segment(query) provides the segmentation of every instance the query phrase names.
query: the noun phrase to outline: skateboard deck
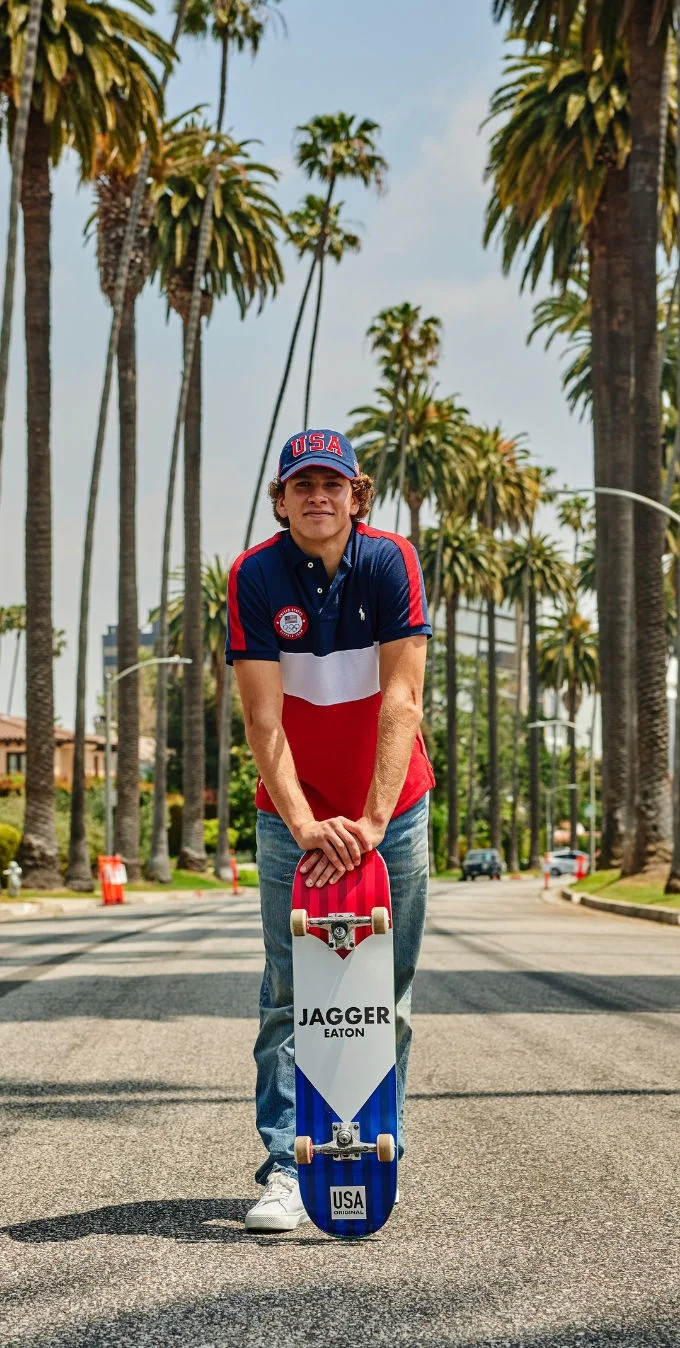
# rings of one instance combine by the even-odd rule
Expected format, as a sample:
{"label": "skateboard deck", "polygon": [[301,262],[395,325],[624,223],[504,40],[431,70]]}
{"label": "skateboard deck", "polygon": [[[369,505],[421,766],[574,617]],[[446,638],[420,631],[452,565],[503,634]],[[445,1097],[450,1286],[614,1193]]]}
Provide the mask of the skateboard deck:
{"label": "skateboard deck", "polygon": [[298,866],[293,884],[291,922],[293,955],[296,1080],[296,1157],[302,1202],[312,1222],[331,1235],[356,1238],[377,1231],[387,1220],[394,1204],[397,1186],[397,1124],[393,937],[388,873],[384,861],[377,851],[369,852],[358,868],[342,877],[336,885],[308,888]]}

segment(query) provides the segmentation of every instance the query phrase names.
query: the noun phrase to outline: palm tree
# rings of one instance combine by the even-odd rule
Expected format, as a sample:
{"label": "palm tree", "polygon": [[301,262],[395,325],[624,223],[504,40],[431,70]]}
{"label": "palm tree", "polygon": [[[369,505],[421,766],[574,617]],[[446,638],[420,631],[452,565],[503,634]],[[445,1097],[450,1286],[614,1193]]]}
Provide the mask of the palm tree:
{"label": "palm tree", "polygon": [[374,186],[382,192],[388,164],[376,149],[376,136],[380,129],[378,124],[368,119],[359,120],[352,115],[340,112],[334,115],[321,115],[296,128],[297,139],[296,162],[310,178],[315,178],[325,183],[324,211],[320,222],[317,248],[314,253],[294,324],[282,378],[278,391],[254,490],[244,541],[244,550],[250,546],[255,516],[268,459],[291,370],[299,332],[317,264],[323,253],[333,195],[338,181],[343,179],[359,181],[366,187]]}
{"label": "palm tree", "polygon": [[[572,566],[565,559],[556,544],[545,535],[535,534],[530,530],[526,537],[509,542],[506,557],[506,593],[513,602],[522,602],[526,599],[528,615],[528,641],[529,722],[533,724],[539,720],[538,602],[541,598],[555,604],[573,595],[574,573]],[[540,821],[539,730],[534,727],[530,733],[530,869],[540,868]]]}
{"label": "palm tree", "polygon": [[[378,361],[383,378],[391,391],[391,404],[381,453],[375,468],[375,501],[383,498],[383,481],[388,455],[391,449],[395,426],[401,420],[399,469],[402,483],[404,470],[408,427],[407,417],[409,393],[417,382],[426,378],[437,363],[441,350],[441,320],[434,315],[421,320],[421,308],[406,302],[380,311],[367,330],[373,352],[378,352]],[[402,491],[399,487],[397,494],[397,531]]]}
{"label": "palm tree", "polygon": [[[148,187],[141,204],[128,265],[128,276],[117,351],[119,428],[119,530],[117,656],[119,672],[138,663],[139,635],[136,546],[137,412],[137,375],[135,303],[150,274],[149,233],[153,209]],[[116,808],[113,849],[123,857],[130,881],[139,879],[142,870],[139,855],[139,681],[137,672],[120,681],[117,692]],[[97,251],[101,289],[113,306],[130,204],[136,180],[136,166],[125,167],[107,139],[101,137],[95,168]]]}
{"label": "palm tree", "polygon": [[[631,384],[624,374],[632,371],[633,429],[626,458],[628,481],[617,483],[659,500],[661,488],[658,448],[660,441],[659,356],[656,338],[656,256],[659,216],[658,192],[672,161],[661,135],[670,128],[664,96],[664,66],[672,0],[628,0],[623,9],[612,0],[587,0],[580,32],[587,78],[593,74],[598,39],[602,45],[608,70],[614,68],[616,39],[624,31],[629,62],[630,157],[618,209],[609,211],[614,229],[618,225],[619,245],[604,231],[599,240],[599,258],[602,287],[593,282],[593,346],[598,342],[604,355],[607,338],[620,349],[618,399],[612,375],[602,385],[598,360],[593,352],[595,381],[594,422],[604,433],[610,431],[612,454],[621,446],[619,429],[626,430]],[[632,681],[626,668],[611,657],[619,636],[630,646],[630,582],[623,604],[603,601],[602,555],[607,557],[606,572],[621,576],[620,562],[634,556],[637,741],[637,798],[634,843],[623,859],[628,872],[667,858],[671,811],[667,770],[668,736],[665,684],[664,600],[662,567],[663,525],[657,512],[637,504],[634,517],[634,549],[629,522],[623,548],[617,520],[627,513],[619,502],[606,528],[599,526],[603,513],[598,504],[598,605],[600,614],[603,739],[604,812],[601,863],[606,866],[621,848],[626,797],[631,795],[630,769],[621,772],[621,762],[626,760],[627,735],[623,726],[632,724],[632,696],[616,721],[617,736],[610,736],[612,701],[610,686],[617,680],[627,693]],[[524,25],[529,43],[548,37],[565,47],[569,24],[579,8],[576,0],[495,0],[495,16],[510,15],[514,23]],[[598,330],[595,302],[605,308],[617,288],[621,295],[619,319]],[[611,404],[620,404],[619,427],[605,421]],[[620,789],[617,803],[610,800],[612,778]],[[596,433],[596,481],[598,462]]]}
{"label": "palm tree", "polygon": [[405,431],[399,454],[393,453],[383,459],[392,417],[392,398],[390,389],[377,389],[379,401],[375,405],[356,408],[349,414],[356,419],[347,433],[356,448],[362,471],[377,476],[383,461],[381,500],[389,496],[405,500],[409,509],[411,527],[410,538],[417,550],[420,546],[420,514],[425,501],[435,499],[453,501],[463,497],[472,460],[472,443],[467,421],[467,411],[458,404],[454,395],[444,399],[435,398],[433,388],[422,378],[411,388],[406,406],[399,405]]}
{"label": "palm tree", "polygon": [[[250,160],[247,145],[190,123],[171,133],[166,154],[166,169],[160,182],[154,187],[155,215],[151,233],[152,262],[170,306],[183,320],[185,367],[189,364],[188,345],[205,198],[214,179],[213,208],[200,292],[202,317],[208,317],[214,299],[233,291],[242,317],[255,300],[262,306],[268,295],[274,294],[283,275],[274,233],[283,221],[278,207],[266,191],[267,179],[277,178],[274,170]],[[185,754],[183,836],[180,864],[187,870],[206,867],[203,835],[204,743],[200,528],[201,433],[201,327],[197,327],[184,425],[185,581],[184,654],[194,663],[185,670],[184,721],[184,750]],[[165,881],[170,880],[165,822],[167,702],[158,696],[154,829],[149,874]],[[160,621],[167,623],[169,533],[166,529]],[[159,644],[165,652],[168,627]],[[171,518],[171,492],[166,515]]]}
{"label": "palm tree", "polygon": [[11,184],[2,314],[2,322],[0,330],[0,495],[1,491],[1,472],[4,442],[4,427],[16,267],[16,253],[19,207],[22,189],[24,158],[37,55],[43,0],[30,0],[23,64],[19,89],[18,107],[12,142],[11,171]]}
{"label": "palm tree", "polygon": [[577,773],[576,737],[575,721],[583,689],[595,692],[598,686],[599,670],[597,633],[593,632],[589,621],[579,614],[573,604],[551,622],[538,647],[538,661],[541,680],[546,687],[551,687],[560,694],[563,678],[567,686],[566,700],[570,765],[570,845],[572,849],[578,846],[578,798],[576,789]]}
{"label": "palm tree", "polygon": [[[90,591],[96,512],[114,365],[117,359],[128,291],[128,276],[135,245],[139,246],[138,226],[145,199],[152,150],[157,148],[155,115],[146,125],[146,143],[138,157],[138,165],[127,205],[127,214],[118,251],[118,265],[111,297],[112,312],[91,467],[83,547],[79,615],[76,685],[76,697],[69,853],[66,881],[76,890],[90,890],[92,883],[86,832],[85,733],[86,709],[86,676]],[[158,52],[165,65],[159,88],[159,109],[164,99],[166,86],[171,72],[171,60],[181,33],[188,0],[179,0],[171,45]],[[137,692],[137,680],[134,674],[132,688],[123,693],[124,737],[131,745],[134,728],[127,713]],[[123,770],[123,781],[130,784],[130,789],[124,788],[123,817],[138,808],[133,802],[132,769],[126,761]],[[125,826],[125,837],[131,836],[135,855],[138,849],[136,828],[132,824],[129,829]],[[130,468],[125,493],[129,501],[132,493],[132,477]],[[130,331],[128,326],[127,354],[126,363],[129,369]],[[129,453],[126,460],[128,468],[132,461]],[[132,757],[131,749],[125,756],[127,761]],[[133,770],[138,778],[138,767]]]}
{"label": "palm tree", "polygon": [[[533,52],[508,62],[509,79],[493,96],[490,115],[507,119],[492,137],[488,173],[495,185],[487,216],[486,239],[501,230],[504,268],[508,270],[520,249],[529,255],[523,278],[535,284],[550,254],[553,280],[565,282],[587,250],[592,344],[592,402],[595,485],[632,488],[633,464],[630,410],[632,353],[630,338],[632,314],[628,206],[628,157],[630,142],[627,69],[621,49],[609,75],[604,71],[602,53],[592,58],[600,66],[591,80],[583,59],[581,27],[574,24],[558,61],[550,51]],[[621,854],[631,773],[627,746],[634,692],[632,663],[633,519],[630,505],[601,496],[597,498],[597,585],[602,641],[602,693],[604,784],[602,863],[609,865]]]}
{"label": "palm tree", "polygon": [[[457,705],[458,701],[457,641],[456,626],[460,598],[471,601],[491,595],[499,602],[501,595],[502,564],[496,541],[486,530],[475,526],[462,515],[452,514],[444,516],[439,527],[425,530],[421,557],[429,603],[434,591],[436,554],[441,539],[441,594],[446,606],[446,703],[447,725],[447,790],[448,812],[447,837],[447,868],[452,869],[459,865],[458,741]],[[432,611],[433,630],[437,613]]]}
{"label": "palm tree", "polygon": [[340,224],[339,218],[344,202],[337,203],[327,211],[325,200],[312,194],[307,194],[300,208],[290,213],[287,219],[287,236],[296,249],[299,257],[311,252],[316,257],[320,247],[321,251],[318,260],[318,287],[307,373],[303,419],[303,427],[308,428],[313,368],[318,336],[323,291],[324,263],[329,255],[336,263],[340,262],[346,252],[358,252],[362,246],[358,235],[347,231]]}
{"label": "palm tree", "polygon": [[[537,474],[526,469],[527,450],[521,445],[521,437],[510,439],[503,436],[500,426],[477,428],[474,433],[474,479],[470,485],[472,503],[480,522],[492,534],[506,528],[514,532],[523,523],[529,523],[535,512],[539,489]],[[500,785],[498,747],[495,595],[489,594],[486,599],[487,619],[487,663],[490,833],[491,847],[501,848]]]}
{"label": "palm tree", "polygon": [[[648,190],[651,171],[658,182],[660,144],[661,96],[670,3],[654,4],[656,24],[648,0],[631,0],[626,33],[630,55],[630,92],[631,142],[629,196],[633,328],[633,433],[634,455],[633,490],[653,500],[661,500],[659,362],[657,327],[656,256],[658,236],[658,196]],[[668,728],[666,680],[665,604],[663,572],[664,522],[658,511],[636,504],[634,562],[635,593],[637,737],[635,844],[631,856],[626,859],[626,869],[633,872],[668,860],[672,828],[668,768]]]}
{"label": "palm tree", "polygon": [[[27,736],[26,809],[21,859],[27,883],[48,888],[59,882],[54,815],[52,629],[52,528],[50,430],[51,398],[50,353],[50,163],[56,164],[67,144],[77,149],[84,178],[91,175],[97,133],[109,133],[125,159],[135,155],[140,131],[151,125],[158,112],[160,89],[145,54],[165,59],[166,45],[130,14],[106,4],[46,0],[42,15],[32,103],[27,132],[22,193],[25,265],[25,322],[27,365],[27,461],[26,564]],[[12,0],[0,12],[0,68],[4,85],[16,99],[14,72],[22,66],[27,9]]]}

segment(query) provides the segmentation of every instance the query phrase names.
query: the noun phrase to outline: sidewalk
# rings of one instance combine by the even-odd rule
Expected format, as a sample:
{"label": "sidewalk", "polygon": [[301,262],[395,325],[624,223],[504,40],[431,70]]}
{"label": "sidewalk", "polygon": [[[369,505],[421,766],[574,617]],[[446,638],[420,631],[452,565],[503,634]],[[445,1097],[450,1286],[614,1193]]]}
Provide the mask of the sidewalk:
{"label": "sidewalk", "polygon": [[221,899],[231,896],[232,891],[225,886],[224,890],[213,888],[200,890],[180,889],[152,893],[132,890],[126,891],[124,905],[104,905],[101,896],[94,895],[86,898],[48,896],[40,898],[9,900],[0,900],[0,923],[13,920],[32,920],[66,916],[77,916],[96,911],[114,912],[122,907],[129,908],[134,906],[162,904],[170,900],[196,901],[211,898]]}

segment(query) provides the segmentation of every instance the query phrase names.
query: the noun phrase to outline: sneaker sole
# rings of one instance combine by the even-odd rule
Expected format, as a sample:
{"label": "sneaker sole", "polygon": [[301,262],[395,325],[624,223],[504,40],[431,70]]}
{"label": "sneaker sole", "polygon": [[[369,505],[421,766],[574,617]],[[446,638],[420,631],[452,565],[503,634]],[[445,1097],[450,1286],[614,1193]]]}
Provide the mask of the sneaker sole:
{"label": "sneaker sole", "polygon": [[251,1213],[247,1214],[245,1220],[245,1230],[256,1232],[277,1232],[294,1230],[300,1225],[311,1220],[305,1211],[297,1214],[292,1214],[286,1217],[273,1215],[269,1217],[263,1215],[251,1218]]}

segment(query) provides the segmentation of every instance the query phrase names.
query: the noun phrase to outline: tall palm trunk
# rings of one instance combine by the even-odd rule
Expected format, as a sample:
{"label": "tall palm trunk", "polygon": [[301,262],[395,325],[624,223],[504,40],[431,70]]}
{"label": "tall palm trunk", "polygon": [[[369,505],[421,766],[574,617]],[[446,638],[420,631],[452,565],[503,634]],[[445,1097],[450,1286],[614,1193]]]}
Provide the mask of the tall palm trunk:
{"label": "tall palm trunk", "polygon": [[291,370],[300,329],[317,264],[321,256],[321,248],[325,235],[335,183],[334,177],[330,181],[320,230],[319,243],[315,251],[294,324],[281,383],[278,391],[254,490],[244,541],[244,551],[249,548],[263,480]]}
{"label": "tall palm trunk", "polygon": [[411,542],[418,552],[420,551],[420,543],[421,539],[420,526],[420,512],[423,503],[421,498],[416,495],[411,495],[408,500],[408,504],[410,517],[410,532],[409,537]]}
{"label": "tall palm trunk", "polygon": [[[139,635],[137,583],[136,531],[137,424],[135,300],[127,298],[124,308],[118,345],[119,453],[119,561],[118,584],[118,672],[138,663]],[[118,743],[116,780],[117,804],[114,834],[114,850],[123,857],[130,880],[138,880],[141,874],[139,851],[139,677],[137,671],[117,683]]]}
{"label": "tall palm trunk", "polygon": [[577,782],[577,762],[575,721],[577,712],[578,690],[575,683],[570,683],[568,690],[568,720],[572,723],[568,727],[568,736],[570,775],[570,846],[572,850],[578,847],[578,792],[576,788]]}
{"label": "tall palm trunk", "polygon": [[318,270],[318,282],[317,297],[310,348],[305,393],[305,399],[303,421],[303,425],[306,430],[310,424],[309,420],[312,382],[314,362],[317,344],[323,293],[325,252],[323,249],[319,257]]}
{"label": "tall palm trunk", "polygon": [[[602,832],[600,864],[605,869],[622,863],[635,778],[633,749],[635,738],[633,599],[633,505],[624,499],[596,496],[596,585],[598,606],[602,723]],[[632,304],[628,170],[610,169],[602,197],[589,232],[593,392],[594,485],[631,490],[633,485],[633,449],[631,420]]]}
{"label": "tall palm trunk", "polygon": [[512,779],[512,791],[509,860],[509,868],[512,873],[518,873],[520,868],[518,829],[519,787],[519,747],[522,703],[524,610],[524,606],[521,602],[517,604],[516,638],[516,694],[513,733]]}
{"label": "tall palm trunk", "polygon": [[400,357],[395,383],[395,390],[389,413],[384,444],[378,462],[374,482],[375,492],[368,519],[369,525],[380,494],[388,455],[396,420],[403,379],[404,380],[403,357]]}
{"label": "tall palm trunk", "polygon": [[528,638],[529,642],[528,659],[529,720],[532,725],[529,735],[529,802],[530,824],[530,869],[541,869],[540,828],[540,729],[534,724],[539,720],[537,629],[537,602],[535,589],[530,579],[528,589]]}
{"label": "tall palm trunk", "polygon": [[21,638],[22,633],[20,628],[16,633],[16,640],[14,652],[7,705],[7,716],[11,715],[15,687],[18,668]]}
{"label": "tall palm trunk", "polygon": [[60,883],[55,827],[52,596],[52,506],[50,424],[51,419],[50,304],[51,261],[50,256],[51,197],[49,169],[50,130],[34,108],[29,119],[22,191],[24,226],[27,433],[27,499],[25,525],[26,614],[26,809],[20,857],[26,884],[38,888],[50,888]]}
{"label": "tall palm trunk", "polygon": [[[209,175],[199,231],[190,306],[186,323],[182,377],[174,428],[169,467],[162,549],[158,647],[160,660],[167,660],[168,642],[168,600],[171,539],[174,508],[174,495],[180,440],[186,417],[192,368],[199,332],[202,297],[202,285],[211,232],[217,171],[214,167]],[[154,767],[154,801],[151,852],[147,868],[148,877],[169,884],[171,875],[166,822],[168,701],[167,665],[160,662],[157,669],[156,718],[156,745]]]}
{"label": "tall palm trunk", "polygon": [[673,850],[670,871],[665,888],[665,893],[680,894],[680,556],[675,559],[674,572],[677,624],[675,655],[677,667],[677,680],[675,710],[673,767]]}
{"label": "tall palm trunk", "polygon": [[466,826],[466,842],[467,850],[472,849],[474,838],[475,798],[476,774],[477,731],[480,689],[481,657],[481,639],[483,615],[483,604],[480,604],[476,637],[475,660],[470,729],[467,809]]}
{"label": "tall palm trunk", "polygon": [[397,492],[397,499],[394,532],[399,533],[400,514],[403,496],[408,435],[408,381],[406,376],[404,382],[404,404],[403,417],[400,438],[400,451]]}
{"label": "tall palm trunk", "polygon": [[[635,0],[628,30],[631,100],[630,202],[634,359],[634,491],[658,501],[661,496],[660,465],[661,425],[659,391],[656,270],[660,98],[665,48],[659,38],[651,45],[649,39],[652,0]],[[636,621],[637,775],[636,835],[632,865],[637,870],[669,862],[671,821],[668,775],[668,737],[664,585],[662,567],[664,532],[663,516],[648,507],[636,504],[634,514],[635,609]]]}
{"label": "tall palm trunk", "polygon": [[491,846],[500,850],[501,840],[499,763],[498,746],[498,704],[496,654],[496,619],[495,602],[490,598],[487,602],[487,684],[488,706],[488,761],[489,783],[489,822]]}
{"label": "tall palm trunk", "polygon": [[[428,654],[429,674],[427,680],[424,713],[426,740],[428,751],[432,756],[434,741],[434,705],[435,695],[437,652],[436,642],[437,638],[436,624],[440,601],[445,521],[443,513],[440,517],[434,570],[432,602],[430,612],[432,628],[432,637]],[[434,834],[433,811],[434,791],[430,790],[430,807],[428,817],[428,842],[430,875],[434,876],[437,872]]]}
{"label": "tall palm trunk", "polygon": [[1,489],[1,472],[4,442],[4,427],[15,282],[19,205],[21,198],[24,160],[43,4],[43,0],[30,0],[23,68],[21,77],[19,103],[13,135],[11,159],[11,182],[4,290],[0,336],[0,493]]}
{"label": "tall palm trunk", "polygon": [[204,871],[207,866],[204,838],[205,731],[204,710],[202,590],[201,579],[201,460],[202,410],[201,329],[199,324],[193,361],[184,433],[184,576],[183,653],[193,663],[184,668],[183,729],[183,793],[184,797],[181,850],[178,860],[178,868],[193,871]]}
{"label": "tall palm trunk", "polygon": [[448,812],[447,847],[447,869],[453,869],[459,865],[459,820],[457,742],[458,738],[457,725],[457,700],[458,692],[457,669],[457,650],[456,627],[458,603],[458,593],[454,590],[446,601],[446,687],[447,709],[447,790]]}

